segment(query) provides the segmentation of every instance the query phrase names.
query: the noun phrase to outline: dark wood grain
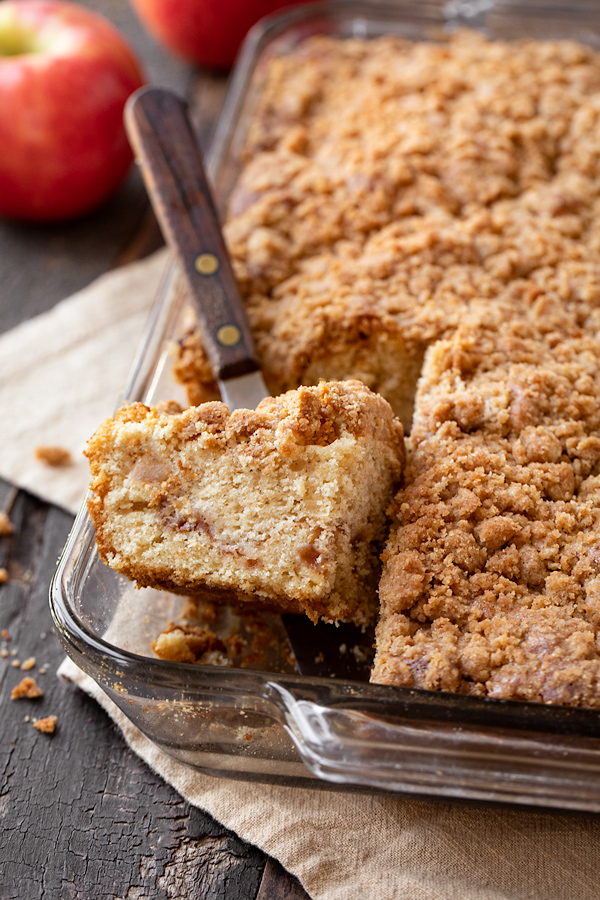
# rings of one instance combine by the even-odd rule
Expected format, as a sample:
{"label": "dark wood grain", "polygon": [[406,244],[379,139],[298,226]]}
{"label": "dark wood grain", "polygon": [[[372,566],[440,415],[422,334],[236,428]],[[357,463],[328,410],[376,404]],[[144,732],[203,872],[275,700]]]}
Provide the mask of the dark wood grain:
{"label": "dark wood grain", "polygon": [[[259,365],[253,340],[220,227],[216,210],[203,166],[202,156],[183,101],[172,92],[150,87],[139,91],[128,101],[125,117],[129,136],[141,169],[146,186],[165,237],[177,256],[187,281],[203,331],[205,348],[215,375],[222,380],[258,371]],[[230,340],[221,339],[221,332],[234,335]]]}
{"label": "dark wood grain", "polygon": [[[258,849],[245,844],[201,811],[190,806],[125,746],[122,736],[96,702],[55,676],[64,654],[52,627],[47,601],[48,587],[72,521],[70,516],[0,482],[0,508],[10,508],[16,534],[0,539],[0,564],[9,570],[9,582],[0,587],[0,628],[7,630],[11,638],[1,644],[10,654],[0,662],[0,706],[3,715],[0,736],[0,900],[35,900],[39,898],[80,898],[84,900],[147,898],[226,898],[230,900],[254,898],[259,888],[265,857]],[[10,700],[11,690],[26,674],[34,677],[44,692],[42,699]],[[33,719],[57,715],[55,734],[42,734],[33,727]],[[26,672],[12,664],[34,657],[36,666]]]}

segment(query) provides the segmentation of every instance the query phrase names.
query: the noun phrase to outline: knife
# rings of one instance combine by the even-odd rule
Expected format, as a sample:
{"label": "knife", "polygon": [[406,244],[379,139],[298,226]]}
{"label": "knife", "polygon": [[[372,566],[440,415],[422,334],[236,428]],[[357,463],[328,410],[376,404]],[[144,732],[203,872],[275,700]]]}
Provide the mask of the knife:
{"label": "knife", "polygon": [[254,344],[221,230],[215,205],[204,170],[200,150],[189,121],[185,103],[171,91],[146,86],[135,92],[128,100],[125,111],[125,126],[150,198],[166,241],[175,252],[188,284],[203,335],[205,349],[225,403],[230,409],[253,408],[269,394],[261,372]]}
{"label": "knife", "polygon": [[[127,100],[124,117],[126,129],[149,196],[166,241],[175,253],[187,281],[202,333],[204,346],[224,402],[231,411],[239,408],[254,409],[269,393],[263,378],[254,343],[222,233],[212,193],[205,174],[201,153],[189,120],[186,103],[170,91],[153,87],[143,87]],[[301,674],[368,680],[372,655],[372,634],[365,634],[354,625],[337,625],[321,622],[315,625],[305,616],[284,614],[282,618]]]}

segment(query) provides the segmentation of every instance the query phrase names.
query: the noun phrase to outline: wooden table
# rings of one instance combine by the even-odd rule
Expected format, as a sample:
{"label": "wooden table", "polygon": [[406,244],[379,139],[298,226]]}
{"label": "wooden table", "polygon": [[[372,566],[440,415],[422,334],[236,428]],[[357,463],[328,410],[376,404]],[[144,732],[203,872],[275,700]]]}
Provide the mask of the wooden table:
{"label": "wooden table", "polygon": [[[206,814],[188,804],[129,750],[117,728],[93,699],[55,677],[64,653],[53,630],[48,607],[48,587],[73,517],[0,480],[0,510],[8,511],[16,530],[12,536],[0,538],[0,566],[8,570],[9,582],[0,586],[0,629],[6,629],[11,639],[0,643],[9,653],[0,660],[0,698],[2,722],[0,737],[0,900],[65,900],[72,897],[88,900],[168,900],[185,897],[196,900],[303,900],[306,892],[278,864],[232,834]],[[148,253],[163,243],[138,174],[134,169],[122,190],[101,209],[76,223],[49,227],[32,227],[0,222],[0,332],[48,309],[107,270]],[[147,37],[126,4],[115,0],[97,0],[87,3],[115,22],[144,60],[150,81],[189,96],[201,142],[206,146],[226,91],[226,77],[192,69],[170,57]],[[35,656],[33,674],[45,693],[40,701],[10,701],[11,690],[26,673],[12,663]],[[40,734],[32,725],[31,718],[56,714],[58,727],[54,735]]]}

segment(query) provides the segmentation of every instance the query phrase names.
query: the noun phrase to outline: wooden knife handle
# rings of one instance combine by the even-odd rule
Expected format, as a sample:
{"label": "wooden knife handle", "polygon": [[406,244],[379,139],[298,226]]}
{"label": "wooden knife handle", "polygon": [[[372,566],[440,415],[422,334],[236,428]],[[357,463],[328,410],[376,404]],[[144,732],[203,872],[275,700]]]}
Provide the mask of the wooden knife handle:
{"label": "wooden knife handle", "polygon": [[207,353],[215,376],[222,381],[259,370],[256,351],[221,230],[210,188],[205,175],[200,151],[189,121],[185,103],[171,91],[146,86],[138,90],[128,100],[125,110],[125,125],[151,201],[167,242],[176,253],[189,285],[200,320]]}

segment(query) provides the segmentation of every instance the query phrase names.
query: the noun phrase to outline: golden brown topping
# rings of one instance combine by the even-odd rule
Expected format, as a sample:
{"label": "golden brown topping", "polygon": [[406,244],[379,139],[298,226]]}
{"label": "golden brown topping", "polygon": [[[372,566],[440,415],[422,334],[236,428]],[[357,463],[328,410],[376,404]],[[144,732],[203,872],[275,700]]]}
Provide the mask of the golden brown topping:
{"label": "golden brown topping", "polygon": [[43,697],[43,692],[32,677],[26,675],[19,684],[14,687],[11,693],[11,699],[33,699]]}
{"label": "golden brown topping", "polygon": [[219,653],[226,657],[227,650],[226,646],[216,634],[208,629],[197,626],[185,625],[179,625],[171,622],[152,644],[153,651],[162,659],[178,662],[197,663],[201,662],[207,653]]}
{"label": "golden brown topping", "polygon": [[[359,437],[368,433],[382,440],[392,440],[401,453],[403,445],[402,429],[387,403],[358,381],[323,383],[313,387],[305,387],[263,400],[255,410],[238,409],[232,413],[221,402],[209,402],[174,415],[167,415],[138,402],[120,409],[113,420],[107,420],[97,434],[110,433],[122,423],[142,423],[164,430],[165,435],[178,432],[183,439],[198,440],[203,447],[235,447],[246,443],[253,454],[271,453],[274,445],[284,455],[294,455],[295,449],[310,445],[324,446],[345,435]],[[135,480],[161,482],[169,476],[169,469],[157,454],[142,447],[132,431],[130,439],[132,452],[143,452],[130,475]],[[87,450],[88,457],[94,451]]]}

